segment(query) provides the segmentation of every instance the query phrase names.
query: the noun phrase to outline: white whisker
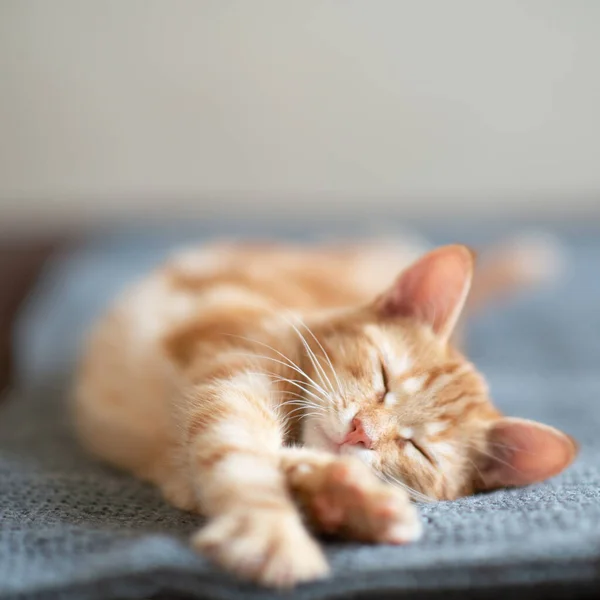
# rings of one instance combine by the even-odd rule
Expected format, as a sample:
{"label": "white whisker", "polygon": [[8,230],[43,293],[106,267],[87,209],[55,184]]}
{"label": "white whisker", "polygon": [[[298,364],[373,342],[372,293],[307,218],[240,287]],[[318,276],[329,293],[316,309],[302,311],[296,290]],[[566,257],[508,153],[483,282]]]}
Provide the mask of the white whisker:
{"label": "white whisker", "polygon": [[285,382],[298,388],[318,401],[322,401],[324,399],[311,391],[307,389],[295,381],[290,379],[269,373],[259,373],[259,374],[268,376],[280,382]]}
{"label": "white whisker", "polygon": [[435,501],[435,499],[413,488],[404,482],[400,480],[387,471],[383,471],[383,475],[393,483],[402,488],[414,499],[418,501],[425,502],[429,503]]}
{"label": "white whisker", "polygon": [[312,402],[308,401],[306,401],[302,398],[294,396],[293,395],[291,399],[284,399],[283,404],[296,404],[300,405],[313,407],[318,409],[322,409],[323,408],[319,406]]}
{"label": "white whisker", "polygon": [[[289,380],[308,385],[314,388],[318,392],[324,395],[329,394],[321,387],[314,383],[312,379],[305,374],[302,370],[296,369],[290,365],[289,367],[296,371],[305,378],[301,380]],[[283,362],[268,356],[262,355],[257,355],[246,353],[236,352],[232,352],[234,354],[251,357],[255,357],[258,359],[268,360],[287,366]],[[274,373],[270,373],[273,375],[280,376]]]}
{"label": "white whisker", "polygon": [[341,383],[330,358],[328,354],[321,343],[312,331],[304,321],[298,317],[300,322],[312,337],[319,347],[323,353],[324,357],[327,361],[338,386],[338,391],[341,397],[343,396]]}
{"label": "white whisker", "polygon": [[306,407],[298,407],[289,412],[287,416],[290,417],[296,413],[302,411],[302,415],[304,416],[311,415],[317,416],[322,416],[324,413],[321,411],[307,410]]}
{"label": "white whisker", "polygon": [[282,405],[296,405],[303,406],[307,408],[313,408],[317,410],[322,410],[320,411],[325,412],[324,408],[315,404],[314,402],[306,401],[302,398],[298,397],[291,397],[293,399],[283,400]]}
{"label": "white whisker", "polygon": [[333,386],[332,385],[317,357],[304,337],[297,327],[287,318],[283,315],[280,315],[296,333],[304,347],[308,357],[316,371],[323,386],[326,386],[325,380],[329,386],[329,391],[334,392]]}
{"label": "white whisker", "polygon": [[469,449],[474,450],[490,458],[499,463],[504,465],[517,472],[522,472],[511,464],[503,460],[497,456],[487,451],[472,444],[469,444],[465,442],[458,442],[465,448]]}
{"label": "white whisker", "polygon": [[262,358],[276,362],[294,370],[306,379],[309,384],[319,390],[322,394],[327,395],[326,389],[319,385],[303,370],[287,356],[275,348],[263,342],[243,336],[225,333],[224,335],[230,337],[234,337],[265,347],[283,358],[287,362],[280,361],[277,359],[263,355],[256,355],[248,353],[247,356],[255,356],[258,358]]}

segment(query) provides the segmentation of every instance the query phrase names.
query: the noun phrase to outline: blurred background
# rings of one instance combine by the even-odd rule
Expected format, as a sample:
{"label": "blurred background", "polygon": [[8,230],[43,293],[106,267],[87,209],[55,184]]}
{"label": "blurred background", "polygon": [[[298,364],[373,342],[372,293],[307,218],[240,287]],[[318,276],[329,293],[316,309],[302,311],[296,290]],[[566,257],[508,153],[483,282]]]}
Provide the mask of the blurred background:
{"label": "blurred background", "polygon": [[600,215],[600,34],[600,4],[596,0],[408,1],[303,0],[297,3],[278,0],[0,0],[0,225],[5,231],[97,227],[114,222],[237,216],[252,219],[290,215],[301,219],[392,215],[396,218],[498,217],[540,219],[586,218]]}
{"label": "blurred background", "polygon": [[[600,240],[600,47],[600,3],[595,0],[452,0],[301,0],[0,0],[0,385],[11,368],[15,315],[32,288],[48,294],[25,319],[29,334],[21,335],[23,352],[54,357],[57,340],[75,345],[86,325],[116,291],[155,264],[174,245],[218,235],[277,235],[308,237],[319,231],[386,233],[400,228],[434,233],[433,240],[484,243],[496,232],[527,227],[589,229],[587,240]],[[49,272],[47,261],[76,243],[77,251]],[[582,249],[576,266],[588,261],[590,274],[596,254]],[[582,293],[567,285],[569,307]],[[571,230],[570,244],[585,242]],[[53,284],[39,284],[42,270]],[[590,276],[582,273],[579,285],[589,285]],[[548,309],[550,323],[557,309]]]}

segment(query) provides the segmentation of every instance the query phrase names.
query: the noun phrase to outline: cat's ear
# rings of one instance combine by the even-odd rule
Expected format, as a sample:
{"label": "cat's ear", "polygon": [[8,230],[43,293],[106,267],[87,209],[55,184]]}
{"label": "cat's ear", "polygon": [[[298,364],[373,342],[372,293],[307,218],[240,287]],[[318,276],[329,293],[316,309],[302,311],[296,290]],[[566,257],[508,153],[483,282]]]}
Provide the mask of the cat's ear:
{"label": "cat's ear", "polygon": [[578,452],[578,445],[571,437],[552,427],[528,420],[515,418],[502,418],[497,420],[487,432],[487,450],[480,458],[478,468],[478,476],[481,480],[480,488],[484,490],[527,485],[545,480],[558,474],[572,463]]}
{"label": "cat's ear", "polygon": [[391,287],[376,300],[376,309],[385,316],[414,317],[430,325],[435,333],[446,339],[450,337],[462,311],[471,285],[474,267],[474,253],[464,245],[449,245],[431,251],[403,271]]}

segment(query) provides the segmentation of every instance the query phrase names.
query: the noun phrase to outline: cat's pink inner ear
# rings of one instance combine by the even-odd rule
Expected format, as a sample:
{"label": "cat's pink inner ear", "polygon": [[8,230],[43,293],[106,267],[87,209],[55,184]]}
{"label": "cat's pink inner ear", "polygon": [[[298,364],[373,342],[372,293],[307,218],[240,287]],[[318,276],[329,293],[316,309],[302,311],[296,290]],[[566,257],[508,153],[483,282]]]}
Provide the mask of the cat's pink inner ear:
{"label": "cat's pink inner ear", "polygon": [[388,316],[414,317],[430,325],[435,333],[446,338],[451,335],[462,310],[471,284],[474,266],[474,253],[464,245],[451,245],[439,248],[427,254],[403,271],[389,290],[376,301],[377,310]]}
{"label": "cat's pink inner ear", "polygon": [[502,418],[497,421],[488,432],[487,447],[486,454],[481,458],[480,475],[483,480],[483,489],[492,489],[502,487],[522,486],[542,481],[558,474],[571,464],[578,452],[577,444],[572,438],[556,429],[536,422],[514,418]]}

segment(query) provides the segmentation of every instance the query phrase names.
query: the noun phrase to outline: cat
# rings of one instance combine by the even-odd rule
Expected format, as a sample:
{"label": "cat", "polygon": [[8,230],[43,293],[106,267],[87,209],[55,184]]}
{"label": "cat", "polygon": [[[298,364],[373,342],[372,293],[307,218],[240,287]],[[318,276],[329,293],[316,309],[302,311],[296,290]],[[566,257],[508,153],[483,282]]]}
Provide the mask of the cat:
{"label": "cat", "polygon": [[490,253],[474,278],[474,253],[464,245],[447,245],[422,253],[420,245],[363,243],[306,247],[282,244],[224,243],[181,253],[126,293],[91,331],[77,376],[74,398],[75,423],[82,443],[96,456],[158,486],[167,500],[178,508],[203,514],[208,522],[191,540],[199,552],[234,574],[266,586],[287,587],[327,576],[330,567],[314,534],[325,533],[369,543],[403,544],[418,540],[423,529],[414,501],[452,499],[477,492],[542,481],[563,471],[578,454],[575,441],[557,429],[531,421],[503,416],[492,404],[484,378],[456,346],[460,316],[485,305],[501,293],[534,281],[550,263],[545,246],[508,246]]}

